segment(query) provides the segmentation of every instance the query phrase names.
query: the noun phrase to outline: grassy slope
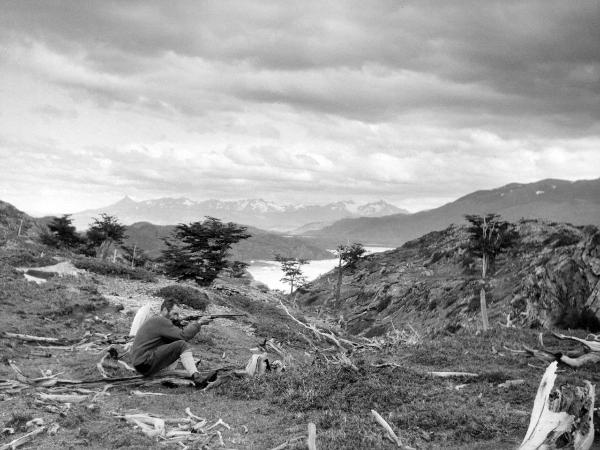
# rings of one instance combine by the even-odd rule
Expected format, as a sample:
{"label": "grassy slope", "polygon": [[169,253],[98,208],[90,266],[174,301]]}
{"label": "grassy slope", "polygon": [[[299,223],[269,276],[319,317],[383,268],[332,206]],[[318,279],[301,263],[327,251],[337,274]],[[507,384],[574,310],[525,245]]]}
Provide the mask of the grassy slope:
{"label": "grassy slope", "polygon": [[[32,390],[16,395],[4,395],[0,412],[0,428],[18,425],[24,418],[43,417],[47,423],[57,422],[62,426],[57,436],[37,436],[34,446],[38,448],[161,448],[158,443],[113,417],[111,413],[132,411],[152,413],[164,417],[183,417],[186,406],[212,423],[220,417],[231,426],[232,430],[222,430],[227,448],[261,449],[272,448],[292,437],[304,435],[309,420],[317,424],[317,447],[327,449],[394,448],[371,417],[370,410],[376,409],[408,444],[420,448],[514,448],[526,431],[528,418],[544,364],[505,352],[502,346],[516,347],[523,343],[537,348],[537,334],[530,330],[498,329],[482,336],[463,334],[416,339],[400,339],[380,352],[357,352],[351,356],[359,372],[325,363],[322,356],[304,353],[303,340],[298,338],[297,328],[269,303],[269,297],[240,287],[232,288],[209,291],[214,308],[229,307],[250,312],[248,321],[238,324],[221,319],[208,327],[193,341],[196,353],[201,356],[205,368],[231,363],[243,368],[250,354],[249,349],[265,337],[273,336],[295,356],[295,364],[282,374],[270,374],[247,380],[235,380],[212,391],[202,392],[187,388],[152,387],[145,390],[170,394],[163,397],[133,397],[130,388],[115,388],[92,409],[75,405],[62,416],[39,409]],[[39,286],[25,282],[7,263],[0,248],[0,330],[45,336],[79,338],[87,331],[122,335],[127,333],[131,317],[117,311],[113,303],[143,293],[142,299],[157,301],[151,294],[160,284],[128,281],[92,276],[82,279],[64,278]],[[49,369],[67,378],[98,378],[96,365],[102,354],[82,351],[43,350],[49,357],[42,356],[31,347],[14,340],[0,338],[1,360],[12,359],[28,376],[39,376],[39,369]],[[557,382],[599,381],[600,376],[594,367],[577,371],[563,369]],[[477,372],[482,375],[476,379],[441,379],[428,376],[426,372],[440,370]],[[507,389],[497,387],[504,380],[523,378],[526,383]],[[14,377],[9,367],[0,365],[0,379]],[[564,350],[569,346],[546,338],[546,345]],[[381,362],[394,362],[401,367],[372,367]],[[8,442],[13,437],[0,437],[0,443]],[[306,448],[302,443],[287,448]],[[247,333],[250,327],[256,331],[253,336]],[[29,258],[29,265],[35,266],[36,261]]]}

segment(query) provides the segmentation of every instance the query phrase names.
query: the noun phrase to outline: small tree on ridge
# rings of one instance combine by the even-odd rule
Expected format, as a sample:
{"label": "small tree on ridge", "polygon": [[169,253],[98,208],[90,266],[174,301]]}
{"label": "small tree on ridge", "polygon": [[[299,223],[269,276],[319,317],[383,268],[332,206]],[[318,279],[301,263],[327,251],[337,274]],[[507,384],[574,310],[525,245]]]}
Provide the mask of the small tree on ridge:
{"label": "small tree on ridge", "polygon": [[468,229],[470,237],[469,242],[469,253],[482,259],[482,271],[480,297],[480,301],[483,329],[485,332],[488,328],[488,321],[485,284],[488,273],[493,274],[495,267],[495,263],[496,257],[514,244],[518,237],[514,224],[502,220],[498,214],[490,213],[482,216],[476,215],[465,215],[465,219],[471,224]]}
{"label": "small tree on ridge", "polygon": [[354,243],[345,245],[341,244],[336,248],[335,252],[338,257],[338,265],[337,270],[338,276],[336,285],[335,298],[336,303],[339,304],[340,300],[343,275],[343,271],[344,267],[353,267],[363,255],[366,251],[363,245],[359,243]]}
{"label": "small tree on ridge", "polygon": [[301,267],[309,263],[308,260],[300,258],[287,257],[277,254],[274,259],[279,262],[284,276],[281,281],[290,285],[290,296],[294,291],[294,286],[298,287],[306,282],[306,278],[303,274]]}

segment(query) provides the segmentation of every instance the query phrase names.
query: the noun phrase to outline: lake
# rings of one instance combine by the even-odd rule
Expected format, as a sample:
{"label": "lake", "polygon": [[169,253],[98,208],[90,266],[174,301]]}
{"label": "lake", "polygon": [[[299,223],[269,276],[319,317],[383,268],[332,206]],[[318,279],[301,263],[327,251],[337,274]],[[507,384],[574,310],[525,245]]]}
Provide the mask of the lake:
{"label": "lake", "polygon": [[[263,261],[252,261],[247,269],[255,280],[259,281],[267,285],[271,289],[277,289],[288,293],[290,288],[289,285],[280,281],[283,276],[280,265],[277,261],[269,260]],[[332,259],[318,260],[312,260],[307,264],[301,267],[304,275],[308,281],[312,281],[321,275],[330,271],[338,265],[338,259],[332,254]],[[365,247],[367,254],[376,253],[394,249],[386,247]]]}

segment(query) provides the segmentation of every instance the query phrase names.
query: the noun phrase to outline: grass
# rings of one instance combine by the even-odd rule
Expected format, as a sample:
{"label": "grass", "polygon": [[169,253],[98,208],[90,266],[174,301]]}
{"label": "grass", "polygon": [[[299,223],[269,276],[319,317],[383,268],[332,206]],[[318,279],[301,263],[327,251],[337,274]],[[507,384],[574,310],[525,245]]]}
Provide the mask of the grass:
{"label": "grass", "polygon": [[[537,330],[497,328],[481,335],[460,331],[453,334],[429,334],[415,327],[408,333],[391,336],[382,351],[357,351],[349,356],[358,371],[326,362],[327,352],[306,354],[305,340],[299,339],[299,330],[274,303],[253,300],[241,294],[226,295],[213,292],[210,296],[215,302],[249,314],[237,329],[233,322],[218,322],[207,327],[193,341],[195,354],[201,357],[203,366],[210,367],[231,363],[242,368],[250,355],[249,349],[266,337],[275,337],[295,358],[284,373],[270,373],[250,379],[235,379],[209,392],[185,388],[149,387],[142,390],[169,394],[161,397],[135,397],[127,387],[115,387],[91,409],[88,404],[74,405],[61,415],[46,411],[36,403],[33,389],[18,395],[1,394],[0,428],[12,427],[22,432],[23,426],[30,418],[43,417],[47,424],[57,422],[61,428],[55,436],[39,435],[32,446],[45,449],[74,448],[165,448],[116,417],[113,413],[143,412],[165,417],[184,417],[186,406],[212,424],[221,418],[232,427],[221,431],[227,448],[252,449],[270,449],[291,438],[305,436],[308,421],[316,423],[318,449],[395,448],[371,416],[372,408],[383,416],[406,444],[419,448],[515,448],[525,434],[533,401],[545,364],[508,351],[504,347],[517,348],[524,344],[538,349]],[[2,257],[0,250],[0,304],[0,329],[19,333],[78,339],[87,332],[120,335],[127,333],[131,318],[122,315],[100,295],[93,277],[54,278],[41,285],[26,282]],[[60,377],[84,379],[99,378],[95,365],[103,354],[86,351],[44,350],[51,357],[42,357],[34,346],[0,337],[0,355],[3,361],[11,358],[29,377],[39,376],[40,369],[64,373]],[[598,384],[600,375],[592,365],[576,371],[562,367],[557,383],[579,384],[585,379]],[[477,378],[437,378],[427,374],[432,371],[458,371],[479,373]],[[553,350],[573,348],[574,344],[558,341],[546,335],[546,346]],[[524,383],[508,388],[498,386],[508,379],[524,379]],[[12,379],[14,375],[7,365],[1,364],[0,378]],[[305,440],[301,439],[286,448],[305,448]],[[240,326],[251,325],[255,332],[250,336]],[[567,334],[585,336],[583,332],[568,330]],[[13,436],[1,436],[0,443],[8,442]],[[390,362],[396,366],[375,367]]]}

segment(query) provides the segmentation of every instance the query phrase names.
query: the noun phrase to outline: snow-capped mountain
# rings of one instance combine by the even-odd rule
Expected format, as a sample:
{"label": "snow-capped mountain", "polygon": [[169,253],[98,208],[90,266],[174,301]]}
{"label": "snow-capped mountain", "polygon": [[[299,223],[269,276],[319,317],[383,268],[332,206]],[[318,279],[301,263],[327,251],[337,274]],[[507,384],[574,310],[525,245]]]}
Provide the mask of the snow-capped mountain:
{"label": "snow-capped mountain", "polygon": [[103,213],[116,216],[120,222],[126,225],[143,221],[150,222],[157,225],[171,225],[201,220],[206,216],[216,217],[224,221],[229,221],[270,230],[287,231],[296,229],[306,224],[318,222],[328,224],[344,218],[363,217],[378,217],[391,214],[407,214],[409,213],[382,200],[373,203],[359,204],[353,201],[340,201],[324,205],[280,204],[262,199],[250,199],[230,201],[210,200],[197,202],[186,198],[162,198],[137,202],[127,196],[116,203],[105,207],[76,213],[72,216],[75,226],[79,229],[86,229],[94,218]]}

